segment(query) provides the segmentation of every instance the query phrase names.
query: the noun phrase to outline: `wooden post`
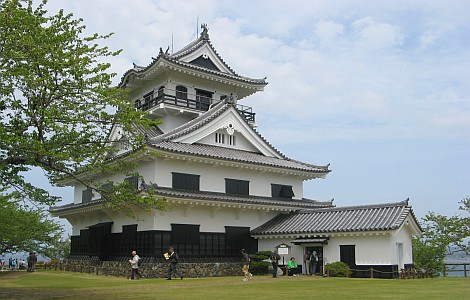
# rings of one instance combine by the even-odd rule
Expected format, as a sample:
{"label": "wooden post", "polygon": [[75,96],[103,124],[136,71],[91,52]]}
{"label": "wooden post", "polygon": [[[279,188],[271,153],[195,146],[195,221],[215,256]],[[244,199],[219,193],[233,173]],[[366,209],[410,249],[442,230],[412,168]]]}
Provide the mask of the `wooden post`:
{"label": "wooden post", "polygon": [[444,263],[443,270],[443,277],[446,277],[446,266]]}
{"label": "wooden post", "polygon": [[466,266],[467,264],[462,265],[464,266],[464,277],[467,277],[467,270]]}
{"label": "wooden post", "polygon": [[408,269],[407,274],[407,279],[408,279],[412,278],[410,276],[410,269]]}
{"label": "wooden post", "polygon": [[372,268],[370,268],[370,278],[374,278],[374,269]]}

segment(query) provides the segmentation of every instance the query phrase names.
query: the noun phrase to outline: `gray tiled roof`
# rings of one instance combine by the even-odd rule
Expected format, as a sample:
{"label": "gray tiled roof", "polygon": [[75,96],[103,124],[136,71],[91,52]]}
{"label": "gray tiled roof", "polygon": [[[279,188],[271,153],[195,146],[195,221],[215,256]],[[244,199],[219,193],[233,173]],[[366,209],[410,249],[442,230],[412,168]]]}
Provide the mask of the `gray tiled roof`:
{"label": "gray tiled roof", "polygon": [[360,206],[342,207],[338,207],[294,212],[290,214],[281,214],[264,224],[256,228],[251,231],[253,235],[288,234],[315,234],[339,232],[347,232],[368,231],[391,230],[399,228],[410,213],[415,218],[411,208],[407,200],[402,202],[385,204]]}
{"label": "gray tiled roof", "polygon": [[333,203],[330,201],[318,201],[304,198],[300,200],[294,199],[284,199],[267,197],[244,195],[235,195],[215,192],[201,191],[180,190],[169,188],[157,187],[157,194],[166,197],[171,197],[191,199],[207,200],[221,202],[228,202],[246,204],[293,207],[303,209],[331,207]]}
{"label": "gray tiled roof", "polygon": [[[225,77],[241,81],[247,82],[251,84],[258,84],[263,86],[267,85],[266,78],[260,79],[255,79],[239,75],[231,69],[225,61],[221,57],[213,46],[208,38],[205,38],[201,35],[200,37],[178,51],[172,54],[167,54],[160,51],[159,55],[155,58],[153,58],[151,63],[146,66],[139,66],[134,64],[133,68],[125,72],[121,78],[121,81],[118,86],[124,86],[124,80],[128,74],[133,73],[140,73],[144,72],[149,69],[160,60],[164,60],[172,62],[179,65],[191,68],[198,70],[202,70],[206,72]],[[201,47],[207,43],[217,56],[218,58],[230,72],[230,73],[223,72],[211,69],[205,68],[201,66],[181,61],[180,58],[185,56],[195,51]]]}
{"label": "gray tiled roof", "polygon": [[172,130],[150,140],[150,143],[164,140],[168,141],[169,140],[174,139],[187,134],[200,128],[214,119],[223,113],[233,105],[225,101],[220,101],[211,109],[205,112],[199,116],[188,122]]}
{"label": "gray tiled roof", "polygon": [[[282,168],[307,172],[321,173],[325,174],[330,172],[329,165],[321,166],[306,163],[291,159],[283,155],[280,151],[275,148],[262,136],[254,129],[250,125],[249,128],[258,136],[274,151],[282,158],[271,157],[258,153],[228,148],[218,146],[199,144],[193,144],[174,142],[172,140],[190,133],[204,126],[219,116],[234,105],[224,100],[219,102],[210,110],[196,118],[182,125],[171,131],[162,134],[160,130],[157,128],[147,132],[141,127],[139,133],[147,135],[148,139],[147,144],[152,147],[162,150],[189,155],[253,164],[261,165],[269,167],[273,167]],[[119,157],[127,155],[130,153],[123,153]],[[245,118],[240,118],[245,122]]]}
{"label": "gray tiled roof", "polygon": [[[150,139],[150,143],[164,140],[168,141],[179,137],[185,135],[198,129],[212,121],[231,107],[235,105],[226,100],[222,100],[213,107],[213,108],[194,119],[178,127],[171,131],[161,135],[151,140]],[[257,131],[253,127],[249,126],[254,133],[259,137],[273,150],[279,155],[286,158],[281,152],[272,145]],[[240,118],[245,122],[247,122],[244,118]],[[237,112],[236,108],[234,108]]]}
{"label": "gray tiled roof", "polygon": [[[222,193],[203,191],[180,190],[166,187],[156,187],[157,192],[156,195],[162,197],[177,198],[191,200],[201,200],[217,202],[251,205],[287,207],[294,209],[306,209],[328,207],[332,206],[332,201],[318,201],[304,198],[300,200],[292,199],[280,199],[268,197],[254,196],[234,195]],[[58,213],[80,208],[83,208],[104,203],[104,199],[99,199],[85,203],[73,204],[74,203],[49,208],[50,213]]]}
{"label": "gray tiled roof", "polygon": [[322,173],[326,174],[330,172],[327,166],[319,166],[303,163],[295,160],[287,159],[282,159],[271,157],[256,153],[233,149],[209,145],[199,144],[190,144],[166,141],[155,143],[151,145],[158,149],[184,154],[193,155],[200,157],[212,158],[230,161],[260,165],[268,167],[274,167],[286,169],[296,170],[304,172]]}

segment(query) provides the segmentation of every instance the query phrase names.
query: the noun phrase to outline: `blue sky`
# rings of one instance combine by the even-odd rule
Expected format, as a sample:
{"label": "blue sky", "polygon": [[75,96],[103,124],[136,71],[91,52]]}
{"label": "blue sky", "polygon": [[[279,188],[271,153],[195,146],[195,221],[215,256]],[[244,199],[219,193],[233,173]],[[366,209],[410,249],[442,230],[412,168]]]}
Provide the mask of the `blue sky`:
{"label": "blue sky", "polygon": [[[326,179],[305,182],[304,197],[326,201],[334,198],[337,206],[395,202],[409,198],[417,217],[421,218],[429,211],[450,215],[458,213],[458,202],[470,194],[470,0],[424,1],[194,1],[152,1],[92,0],[70,1],[50,0],[47,7],[52,13],[61,8],[83,19],[89,33],[116,33],[106,43],[112,50],[123,49],[123,53],[110,61],[114,72],[118,73],[116,82],[133,64],[147,65],[160,49],[173,46],[174,52],[197,37],[197,22],[208,24],[211,41],[225,61],[240,75],[256,78],[267,77],[268,85],[264,91],[242,100],[241,104],[252,106],[257,115],[258,131],[283,153],[292,158],[315,164],[330,164],[332,171]],[[54,190],[56,194],[65,195],[64,204],[71,201],[71,190]],[[36,171],[33,180],[45,182]]]}

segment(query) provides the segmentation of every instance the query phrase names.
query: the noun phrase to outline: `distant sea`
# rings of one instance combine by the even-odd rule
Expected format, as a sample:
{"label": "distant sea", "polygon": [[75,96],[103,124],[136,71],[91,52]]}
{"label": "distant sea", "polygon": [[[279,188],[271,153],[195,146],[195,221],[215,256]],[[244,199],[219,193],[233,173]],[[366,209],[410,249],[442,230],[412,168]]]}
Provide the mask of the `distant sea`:
{"label": "distant sea", "polygon": [[449,277],[463,277],[465,276],[464,271],[464,265],[461,264],[466,264],[467,277],[470,277],[470,259],[468,258],[459,259],[451,258],[450,259],[446,258],[445,260],[445,264],[457,264],[455,265],[446,265],[447,275]]}

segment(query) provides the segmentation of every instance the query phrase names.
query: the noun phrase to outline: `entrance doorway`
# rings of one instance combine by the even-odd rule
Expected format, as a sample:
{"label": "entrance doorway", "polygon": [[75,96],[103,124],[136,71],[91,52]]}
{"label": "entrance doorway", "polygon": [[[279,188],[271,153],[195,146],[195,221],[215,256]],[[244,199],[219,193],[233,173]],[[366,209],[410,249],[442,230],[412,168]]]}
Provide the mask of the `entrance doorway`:
{"label": "entrance doorway", "polygon": [[308,273],[305,274],[322,275],[323,273],[324,268],[323,261],[323,247],[321,246],[306,246],[305,249],[305,253],[310,253],[312,256],[315,252],[318,260],[316,264],[315,272],[313,274],[313,266],[314,262],[311,257],[310,263],[311,267],[311,271],[310,269]]}

